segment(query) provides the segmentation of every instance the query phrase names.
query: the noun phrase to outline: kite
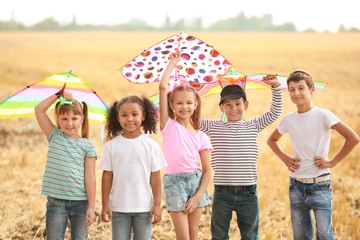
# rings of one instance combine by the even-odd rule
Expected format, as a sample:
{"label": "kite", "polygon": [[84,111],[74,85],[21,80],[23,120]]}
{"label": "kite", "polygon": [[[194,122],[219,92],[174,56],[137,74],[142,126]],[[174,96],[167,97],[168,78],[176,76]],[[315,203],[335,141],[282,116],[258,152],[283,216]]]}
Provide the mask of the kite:
{"label": "kite", "polygon": [[[66,86],[65,90],[72,93],[74,98],[75,99],[80,102],[85,101],[88,106],[89,119],[99,123],[104,124],[108,110],[107,106],[104,102],[90,86],[80,78],[72,73],[71,72],[55,74],[40,81],[30,85],[0,103],[0,119],[17,118],[34,115],[34,107],[43,100],[59,91],[62,87]],[[53,110],[56,103],[54,103],[48,110]]]}
{"label": "kite", "polygon": [[193,36],[191,36],[181,32],[177,34],[173,35],[157,44],[144,51],[121,68],[122,75],[132,83],[148,83],[159,82],[169,62],[169,55],[179,51],[179,55],[181,59],[171,74],[170,81],[170,89],[177,85],[187,83],[194,81],[204,84],[214,82],[220,80],[230,67],[231,65],[220,53],[211,46]]}
{"label": "kite", "polygon": [[[270,89],[270,86],[263,82],[262,80],[267,74],[261,74],[245,75],[239,72],[235,69],[232,66],[223,77],[219,81],[208,84],[201,85],[201,89],[198,89],[198,93],[201,97],[205,97],[214,94],[220,93],[223,88],[228,85],[234,85],[236,84],[240,86],[245,90],[252,89]],[[281,85],[282,91],[288,91],[287,82],[287,77],[276,75]],[[327,83],[323,82],[315,81],[315,89],[324,89]]]}

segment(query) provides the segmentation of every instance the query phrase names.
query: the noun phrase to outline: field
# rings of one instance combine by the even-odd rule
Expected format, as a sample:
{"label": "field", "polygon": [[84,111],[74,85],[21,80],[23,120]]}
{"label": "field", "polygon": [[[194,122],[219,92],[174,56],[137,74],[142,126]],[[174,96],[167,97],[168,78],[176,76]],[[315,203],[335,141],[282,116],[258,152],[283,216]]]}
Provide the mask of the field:
{"label": "field", "polygon": [[[115,100],[128,95],[151,95],[157,92],[158,84],[138,85],[129,83],[117,70],[146,48],[173,34],[172,32],[0,32],[0,102],[30,84],[56,73],[72,71],[86,81],[103,99],[109,106]],[[328,108],[360,135],[360,78],[360,34],[356,33],[341,34],[321,33],[272,33],[188,32],[212,45],[234,65],[236,69],[245,74],[260,73],[276,73],[280,75],[288,75],[293,69],[304,69],[311,73],[315,80],[328,82],[327,89],[316,91],[313,100],[314,105]],[[36,123],[34,116],[20,119],[0,119],[0,239],[45,239],[45,211],[46,197],[40,195],[41,182],[45,164],[47,143],[38,126],[25,129],[16,129]],[[268,240],[279,239],[292,239],[288,193],[288,172],[286,167],[270,150],[266,143],[267,138],[277,125],[278,121],[259,134],[258,189],[260,208],[260,223],[259,238]],[[360,150],[358,145],[353,152],[332,170],[333,208],[333,220],[335,235],[338,239],[360,239],[360,166],[359,162]],[[90,227],[89,239],[111,239],[111,224],[101,222],[99,218],[101,207],[100,185],[102,172],[97,170],[96,222]],[[247,90],[250,106],[244,117],[249,118],[260,115],[269,108],[271,95],[269,90]],[[153,239],[174,239],[175,237],[169,215],[163,205],[163,221],[153,227]],[[213,119],[219,118],[221,113],[217,106],[218,96],[203,98],[203,117]],[[199,239],[210,239],[210,207],[205,207],[203,211],[200,228]],[[93,123],[91,127],[91,139],[96,142],[99,158],[103,149],[100,138],[100,125]],[[334,131],[332,138],[329,158],[333,157],[343,144],[343,138]],[[289,99],[288,93],[284,91],[284,113],[296,110]],[[232,239],[240,239],[234,214],[230,235]],[[288,138],[284,136],[281,140],[282,148],[291,154],[291,145]],[[151,136],[161,144],[161,133]],[[212,196],[213,186],[210,182],[209,191]]]}

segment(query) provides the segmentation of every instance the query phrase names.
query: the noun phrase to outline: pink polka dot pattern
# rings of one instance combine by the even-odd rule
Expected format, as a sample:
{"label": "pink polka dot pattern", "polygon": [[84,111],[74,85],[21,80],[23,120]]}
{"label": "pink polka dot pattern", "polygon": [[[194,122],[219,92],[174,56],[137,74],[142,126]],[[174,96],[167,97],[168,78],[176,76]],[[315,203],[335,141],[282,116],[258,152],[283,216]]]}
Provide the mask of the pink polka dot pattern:
{"label": "pink polka dot pattern", "polygon": [[176,85],[182,82],[196,81],[200,83],[209,83],[217,81],[224,75],[231,65],[222,55],[211,46],[193,36],[188,35],[184,33],[178,33],[168,38],[144,51],[121,68],[122,75],[132,83],[150,83],[160,81],[162,75],[168,64],[170,54],[179,50],[181,59],[171,75],[172,85]]}

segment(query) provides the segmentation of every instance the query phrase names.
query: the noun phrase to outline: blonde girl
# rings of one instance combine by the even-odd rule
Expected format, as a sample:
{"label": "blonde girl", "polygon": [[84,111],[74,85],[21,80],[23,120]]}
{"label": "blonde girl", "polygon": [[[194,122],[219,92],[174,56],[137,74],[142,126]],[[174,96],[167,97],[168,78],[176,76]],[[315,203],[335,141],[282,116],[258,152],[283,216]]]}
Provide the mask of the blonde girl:
{"label": "blonde girl", "polygon": [[[88,235],[88,228],[93,222],[95,218],[95,213],[94,209],[96,185],[95,172],[95,163],[97,156],[95,144],[87,138],[89,134],[89,128],[86,102],[80,103],[74,99],[71,93],[59,91],[58,93],[49,97],[38,104],[35,108],[35,112],[38,123],[42,131],[47,138],[49,143],[46,164],[41,193],[47,196],[46,227],[47,239],[64,239],[65,235],[65,231],[70,219],[71,239],[87,239]],[[61,96],[55,107],[55,111],[56,127],[52,122],[46,112],[49,107]],[[81,135],[78,133],[81,128]]]}
{"label": "blonde girl", "polygon": [[169,64],[163,75],[159,85],[160,97],[159,105],[160,107],[160,127],[163,138],[163,147],[164,155],[168,165],[165,169],[165,174],[163,177],[163,181],[166,205],[171,217],[174,226],[177,239],[185,240],[190,239],[194,240],[197,239],[199,222],[201,217],[201,207],[208,205],[210,201],[207,190],[207,186],[211,177],[211,173],[209,151],[213,150],[209,140],[205,134],[198,130],[200,126],[200,113],[201,101],[199,95],[190,86],[181,86],[177,87],[171,92],[167,93],[167,89],[171,73],[181,58],[171,53]]}

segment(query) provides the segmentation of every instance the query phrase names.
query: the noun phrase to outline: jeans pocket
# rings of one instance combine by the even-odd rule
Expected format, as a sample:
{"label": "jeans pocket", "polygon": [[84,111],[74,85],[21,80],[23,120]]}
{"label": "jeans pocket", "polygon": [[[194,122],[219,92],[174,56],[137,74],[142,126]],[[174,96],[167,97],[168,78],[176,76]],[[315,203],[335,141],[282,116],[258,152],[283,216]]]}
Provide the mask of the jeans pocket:
{"label": "jeans pocket", "polygon": [[225,190],[225,188],[220,186],[219,188],[219,186],[215,186],[214,192],[217,194],[222,194]]}
{"label": "jeans pocket", "polygon": [[326,181],[318,182],[314,184],[315,189],[320,190],[330,190],[331,185],[331,181],[329,180]]}
{"label": "jeans pocket", "polygon": [[170,174],[165,174],[163,177],[163,182],[164,188],[170,188],[178,183],[179,180],[177,176],[174,176]]}
{"label": "jeans pocket", "polygon": [[49,207],[64,207],[65,205],[64,201],[62,200],[50,197],[48,197],[48,200],[46,206]]}
{"label": "jeans pocket", "polygon": [[289,190],[290,190],[294,187],[295,183],[295,179],[294,178],[290,178],[289,183]]}
{"label": "jeans pocket", "polygon": [[257,194],[257,185],[256,184],[254,185],[253,186],[248,188],[247,190],[247,194],[250,196],[256,196]]}

